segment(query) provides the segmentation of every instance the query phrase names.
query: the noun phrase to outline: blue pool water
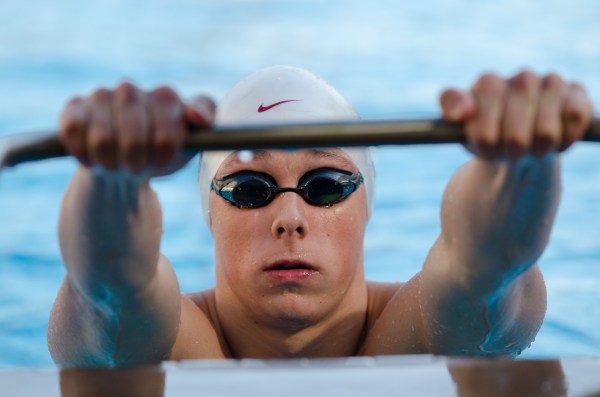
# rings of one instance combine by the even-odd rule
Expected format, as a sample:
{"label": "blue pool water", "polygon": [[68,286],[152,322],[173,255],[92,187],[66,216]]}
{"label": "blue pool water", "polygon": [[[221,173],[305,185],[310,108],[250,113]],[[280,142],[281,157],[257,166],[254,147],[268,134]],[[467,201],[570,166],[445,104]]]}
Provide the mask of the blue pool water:
{"label": "blue pool water", "polygon": [[[193,0],[87,0],[31,0],[27,2],[0,1],[0,134],[54,128],[62,105],[71,94],[86,93],[98,85],[111,85],[128,78],[147,88],[164,83],[174,85],[184,96],[203,91],[218,98],[245,74],[271,64],[289,64],[311,69],[340,89],[365,117],[436,115],[436,96],[445,85],[467,86],[481,71],[494,70],[507,75],[527,66],[539,72],[556,70],[585,84],[598,105],[600,101],[600,3],[590,0],[574,2],[553,0],[524,2],[517,0],[482,1],[454,0],[407,2],[392,0],[355,1],[229,0],[199,1]],[[76,164],[67,159],[33,164],[6,171],[0,176],[0,366],[52,366],[46,347],[45,330],[51,305],[64,273],[56,241],[56,223],[61,195]],[[597,205],[600,194],[600,145],[580,144],[564,157],[564,198],[551,242],[541,262],[549,290],[548,314],[540,334],[526,356],[600,355],[600,210]],[[376,209],[365,240],[368,277],[379,280],[406,280],[418,270],[439,230],[439,203],[447,179],[469,156],[460,146],[386,148],[379,151]],[[166,226],[162,249],[175,265],[183,290],[190,291],[213,285],[212,241],[200,215],[195,162],[177,175],[154,182],[162,200]]]}

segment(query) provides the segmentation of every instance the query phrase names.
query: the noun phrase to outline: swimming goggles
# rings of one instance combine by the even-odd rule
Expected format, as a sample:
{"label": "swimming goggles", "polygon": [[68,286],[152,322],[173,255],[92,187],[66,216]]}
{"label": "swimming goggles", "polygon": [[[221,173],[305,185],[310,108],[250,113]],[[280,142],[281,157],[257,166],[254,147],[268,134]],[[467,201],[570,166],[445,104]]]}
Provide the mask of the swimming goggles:
{"label": "swimming goggles", "polygon": [[241,208],[255,208],[267,205],[277,195],[284,192],[291,192],[299,194],[309,204],[317,206],[329,206],[344,200],[359,187],[364,180],[360,172],[354,173],[333,168],[319,168],[308,172],[301,177],[297,188],[279,188],[274,178],[264,173],[245,170],[226,176],[221,179],[213,179],[211,187],[214,192],[236,207]]}

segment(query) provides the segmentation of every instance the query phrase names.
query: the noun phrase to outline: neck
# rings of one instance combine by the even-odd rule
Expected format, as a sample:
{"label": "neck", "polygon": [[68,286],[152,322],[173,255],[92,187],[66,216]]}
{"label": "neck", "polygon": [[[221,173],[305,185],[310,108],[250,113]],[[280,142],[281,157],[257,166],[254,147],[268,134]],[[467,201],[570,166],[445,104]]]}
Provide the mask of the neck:
{"label": "neck", "polygon": [[288,318],[269,321],[254,318],[244,307],[239,310],[233,310],[231,305],[226,306],[229,310],[224,311],[217,309],[220,324],[233,358],[307,358],[330,357],[344,357],[356,355],[362,341],[366,322],[367,304],[366,286],[352,297],[348,296],[346,308],[341,308],[326,317],[313,322],[295,321]]}
{"label": "neck", "polygon": [[365,321],[365,314],[357,314],[331,323],[308,326],[293,332],[269,327],[262,327],[255,325],[251,327],[240,327],[239,320],[235,328],[224,327],[225,335],[234,358],[304,358],[352,356],[356,354],[362,338]]}

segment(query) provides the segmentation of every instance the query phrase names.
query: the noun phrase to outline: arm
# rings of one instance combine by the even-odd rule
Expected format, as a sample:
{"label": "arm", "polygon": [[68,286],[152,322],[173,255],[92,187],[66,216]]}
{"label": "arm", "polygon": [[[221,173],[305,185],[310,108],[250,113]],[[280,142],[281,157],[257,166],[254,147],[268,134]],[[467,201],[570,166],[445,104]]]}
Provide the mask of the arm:
{"label": "arm", "polygon": [[541,255],[548,240],[559,200],[560,190],[559,165],[557,159],[546,158],[507,164],[493,164],[476,158],[457,172],[450,182],[444,196],[442,208],[442,232],[427,258],[421,274],[420,301],[428,348],[436,353],[477,355],[498,354],[517,355],[532,342],[542,322],[546,306],[545,287],[541,273],[535,263]]}
{"label": "arm", "polygon": [[447,91],[441,99],[446,118],[465,121],[470,148],[477,156],[453,176],[445,192],[442,207],[442,231],[428,257],[421,273],[419,297],[426,344],[431,352],[442,354],[517,355],[532,342],[543,320],[546,304],[545,286],[540,272],[535,264],[547,244],[560,199],[560,163],[556,151],[565,149],[582,136],[592,116],[591,106],[584,91],[577,85],[566,86],[558,76],[552,75],[541,80],[531,73],[523,72],[507,82],[493,75],[483,76],[470,93]]}
{"label": "arm", "polygon": [[149,183],[150,175],[172,172],[185,164],[181,151],[186,123],[204,124],[210,121],[212,108],[205,107],[199,111],[184,107],[171,89],[161,88],[147,94],[124,82],[115,91],[99,90],[87,99],[75,99],[65,108],[61,128],[61,138],[66,147],[83,164],[74,176],[63,200],[59,230],[60,248],[68,271],[52,311],[48,332],[49,349],[53,358],[60,366],[117,366],[156,362],[168,356],[177,336],[181,313],[181,301],[178,284],[172,268],[159,251],[162,228],[162,216],[158,200]]}

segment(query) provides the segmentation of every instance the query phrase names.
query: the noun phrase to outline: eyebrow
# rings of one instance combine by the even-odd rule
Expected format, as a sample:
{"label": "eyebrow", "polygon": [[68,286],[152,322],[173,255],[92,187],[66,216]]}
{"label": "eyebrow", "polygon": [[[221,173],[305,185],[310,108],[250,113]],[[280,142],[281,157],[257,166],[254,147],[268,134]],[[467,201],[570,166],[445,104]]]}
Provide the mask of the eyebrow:
{"label": "eyebrow", "polygon": [[[309,148],[311,149],[306,149],[311,156],[322,159],[331,159],[342,162],[346,166],[352,168],[354,164],[346,157],[336,153],[330,149],[331,150],[323,149],[319,149]],[[268,160],[273,157],[269,150],[259,149],[256,150],[252,150],[252,161],[257,160],[259,161],[264,160]],[[244,162],[237,156],[233,156],[227,160],[227,163],[239,163]],[[239,154],[242,151],[237,151],[233,153]],[[333,149],[336,150],[342,150],[340,149]]]}
{"label": "eyebrow", "polygon": [[[345,166],[352,167],[354,163],[347,158],[330,150],[316,149],[308,149],[308,152],[312,155],[319,158],[332,159],[342,162]],[[335,150],[341,150],[340,148]]]}

